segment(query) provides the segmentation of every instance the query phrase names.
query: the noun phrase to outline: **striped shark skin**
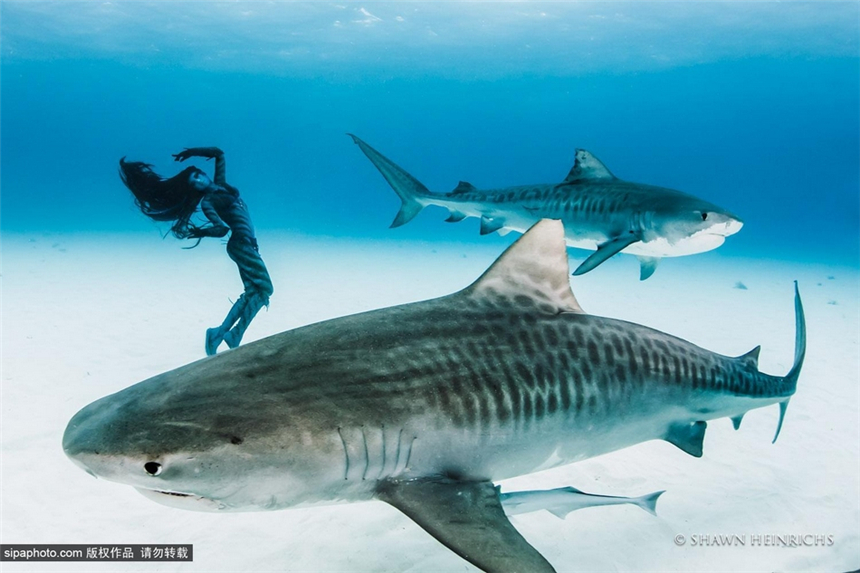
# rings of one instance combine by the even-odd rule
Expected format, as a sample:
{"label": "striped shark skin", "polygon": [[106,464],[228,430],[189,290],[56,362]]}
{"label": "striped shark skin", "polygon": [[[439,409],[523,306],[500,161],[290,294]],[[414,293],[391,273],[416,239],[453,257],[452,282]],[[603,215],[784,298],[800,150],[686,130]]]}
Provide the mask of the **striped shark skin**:
{"label": "striped shark skin", "polygon": [[707,421],[727,416],[737,421],[748,410],[780,403],[779,434],[788,401],[795,391],[806,348],[805,322],[799,294],[795,293],[796,345],[794,364],[786,376],[772,376],[757,370],[758,348],[740,357],[722,356],[648,327],[585,313],[570,290],[568,261],[561,222],[544,220],[521,237],[471,286],[449,296],[338,318],[287,331],[155,376],[86,406],[71,419],[63,437],[63,448],[70,460],[92,475],[132,486],[154,501],[175,507],[218,512],[274,510],[318,504],[380,500],[397,508],[447,547],[483,571],[551,572],[553,566],[521,536],[506,517],[495,482],[574,462],[654,439],[667,440],[692,456],[701,456]]}
{"label": "striped shark skin", "polygon": [[480,217],[480,233],[524,231],[543,218],[563,220],[567,245],[595,251],[573,271],[575,276],[587,273],[619,252],[637,256],[640,264],[640,280],[645,280],[653,274],[661,258],[690,255],[709,251],[722,245],[726,237],[738,232],[744,224],[737,216],[711,203],[676,190],[621,180],[614,176],[594,155],[583,149],[576,149],[574,165],[565,179],[558,183],[529,185],[483,190],[463,181],[450,193],[434,193],[407,172],[353,134],[348,134],[380,172],[403,202],[391,228],[398,227],[410,221],[427,205],[437,205],[449,210],[448,222],[459,222],[468,217]]}

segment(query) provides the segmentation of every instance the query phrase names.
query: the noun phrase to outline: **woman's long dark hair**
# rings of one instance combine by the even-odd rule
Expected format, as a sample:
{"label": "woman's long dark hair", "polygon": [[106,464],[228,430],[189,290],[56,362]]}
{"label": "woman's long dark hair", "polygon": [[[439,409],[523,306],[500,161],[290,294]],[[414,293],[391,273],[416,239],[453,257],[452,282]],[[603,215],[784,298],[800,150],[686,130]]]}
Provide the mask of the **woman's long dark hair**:
{"label": "woman's long dark hair", "polygon": [[143,214],[156,221],[173,221],[170,232],[179,239],[190,238],[192,230],[197,228],[190,220],[204,195],[190,184],[190,174],[201,170],[195,167],[189,167],[173,177],[165,179],[153,171],[151,165],[141,162],[126,162],[124,157],[120,161],[120,176],[124,184],[134,195],[136,204]]}

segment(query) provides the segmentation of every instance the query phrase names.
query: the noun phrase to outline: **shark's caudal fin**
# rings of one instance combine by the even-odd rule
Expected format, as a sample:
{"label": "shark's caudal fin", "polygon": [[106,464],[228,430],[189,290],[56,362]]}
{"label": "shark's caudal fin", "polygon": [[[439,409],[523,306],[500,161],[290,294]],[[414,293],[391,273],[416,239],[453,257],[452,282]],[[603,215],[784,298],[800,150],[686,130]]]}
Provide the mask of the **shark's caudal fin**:
{"label": "shark's caudal fin", "polygon": [[430,194],[429,190],[420,182],[404,170],[353,134],[348,134],[376,167],[402,200],[401,208],[391,225],[392,228],[400,226],[410,221],[422,210],[425,204],[420,201],[421,197]]}
{"label": "shark's caudal fin", "polygon": [[634,503],[649,513],[656,516],[656,504],[658,499],[666,490],[661,490],[632,500]]}
{"label": "shark's caudal fin", "polygon": [[[795,307],[796,327],[795,350],[794,364],[784,379],[793,394],[796,387],[797,381],[804,361],[806,350],[806,330],[805,317],[797,281],[795,281]],[[780,414],[777,429],[773,441],[775,443],[780,433],[790,397],[780,402]]]}
{"label": "shark's caudal fin", "polygon": [[500,297],[520,303],[527,301],[537,308],[553,313],[564,312],[584,312],[571,291],[568,275],[569,268],[562,221],[545,219],[535,224],[500,256],[497,260],[475,283],[461,291],[462,295],[488,298]]}

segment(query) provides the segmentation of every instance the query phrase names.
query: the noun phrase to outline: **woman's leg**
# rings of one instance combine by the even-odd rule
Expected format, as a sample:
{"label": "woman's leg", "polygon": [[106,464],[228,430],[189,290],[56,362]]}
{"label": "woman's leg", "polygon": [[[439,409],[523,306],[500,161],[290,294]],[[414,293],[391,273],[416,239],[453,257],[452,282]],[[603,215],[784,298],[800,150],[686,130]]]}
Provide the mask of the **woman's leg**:
{"label": "woman's leg", "polygon": [[226,334],[243,315],[248,305],[248,299],[243,293],[236,301],[233,305],[222,323],[219,327],[211,328],[207,329],[206,338],[206,354],[211,356],[215,354],[219,345],[224,339]]}
{"label": "woman's leg", "polygon": [[237,265],[246,292],[239,299],[245,302],[241,308],[237,308],[238,302],[227,316],[233,320],[228,327],[226,318],[224,324],[229,332],[225,332],[221,337],[231,349],[238,346],[246,330],[255,316],[263,306],[268,306],[269,298],[273,292],[273,287],[266,267],[258,251],[255,239],[239,237],[233,235],[227,245],[227,250],[230,257]]}
{"label": "woman's leg", "polygon": [[262,307],[268,305],[268,297],[254,291],[245,293],[244,298],[247,302],[244,306],[236,324],[223,337],[224,342],[231,348],[235,348],[239,345],[244,334],[253,319]]}

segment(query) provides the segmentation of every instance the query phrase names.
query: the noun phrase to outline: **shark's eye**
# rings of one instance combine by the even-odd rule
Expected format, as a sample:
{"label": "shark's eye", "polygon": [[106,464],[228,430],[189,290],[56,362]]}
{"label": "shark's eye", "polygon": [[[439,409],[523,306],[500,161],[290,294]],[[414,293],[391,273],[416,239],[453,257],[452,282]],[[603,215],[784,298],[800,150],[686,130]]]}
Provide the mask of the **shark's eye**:
{"label": "shark's eye", "polygon": [[703,221],[707,220],[708,216],[708,213],[706,212],[702,212],[701,215]]}
{"label": "shark's eye", "polygon": [[144,464],[144,468],[147,473],[153,476],[156,476],[160,474],[162,470],[161,464],[154,462],[148,462]]}

